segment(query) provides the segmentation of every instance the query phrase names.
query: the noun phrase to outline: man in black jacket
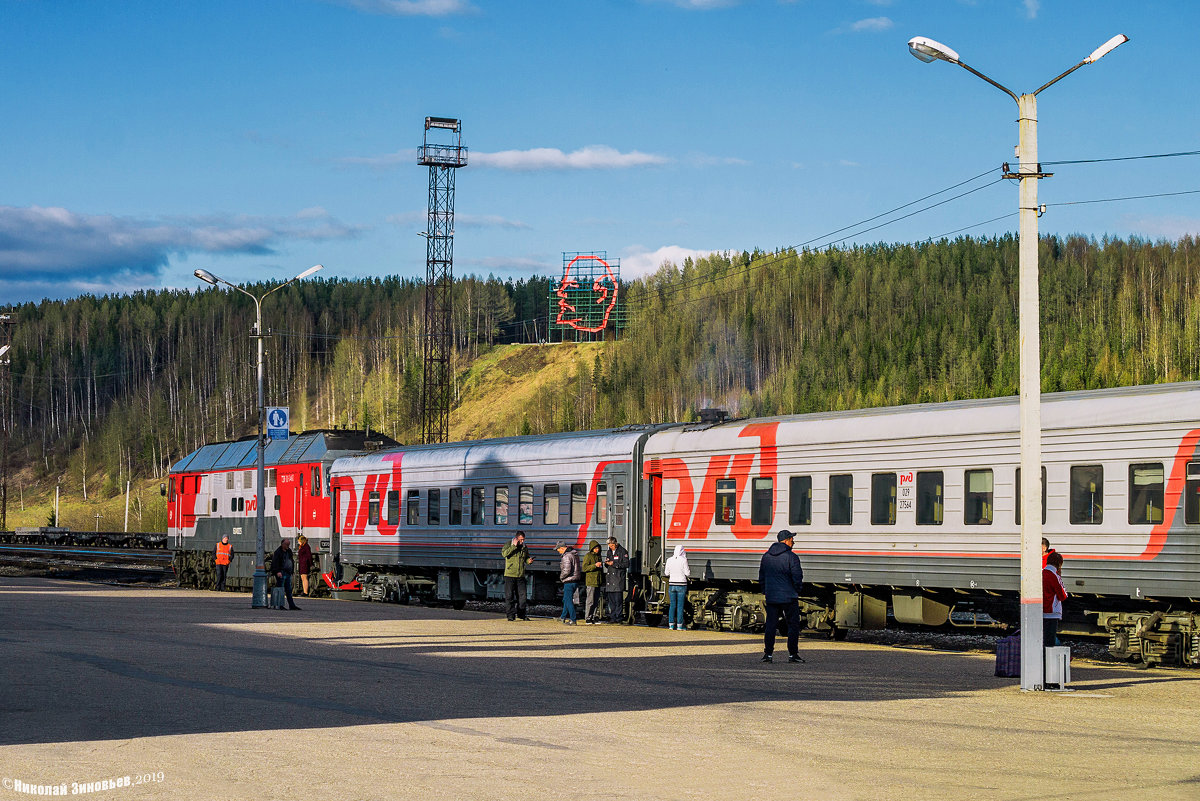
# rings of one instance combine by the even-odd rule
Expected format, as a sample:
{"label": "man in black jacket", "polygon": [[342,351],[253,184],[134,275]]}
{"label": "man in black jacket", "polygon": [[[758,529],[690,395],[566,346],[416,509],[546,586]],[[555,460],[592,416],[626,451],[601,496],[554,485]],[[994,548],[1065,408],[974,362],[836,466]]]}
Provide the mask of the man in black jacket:
{"label": "man in black jacket", "polygon": [[284,538],[279,546],[272,555],[271,561],[272,569],[276,576],[279,586],[284,588],[289,610],[296,610],[300,609],[294,603],[292,596],[292,584],[295,563],[288,538]]}
{"label": "man in black jacket", "polygon": [[789,657],[788,662],[804,662],[798,654],[798,637],[800,629],[798,600],[803,580],[802,568],[798,557],[792,550],[794,539],[793,533],[785,529],[778,533],[776,541],[763,556],[760,565],[759,579],[766,597],[767,620],[764,635],[764,654],[761,661],[768,663],[773,662],[773,651],[779,617],[785,616]]}
{"label": "man in black jacket", "polygon": [[615,624],[623,623],[624,617],[624,594],[629,563],[629,554],[627,549],[620,545],[616,537],[610,536],[607,541],[609,550],[603,554],[603,562],[605,566],[605,583],[606,605],[610,623]]}

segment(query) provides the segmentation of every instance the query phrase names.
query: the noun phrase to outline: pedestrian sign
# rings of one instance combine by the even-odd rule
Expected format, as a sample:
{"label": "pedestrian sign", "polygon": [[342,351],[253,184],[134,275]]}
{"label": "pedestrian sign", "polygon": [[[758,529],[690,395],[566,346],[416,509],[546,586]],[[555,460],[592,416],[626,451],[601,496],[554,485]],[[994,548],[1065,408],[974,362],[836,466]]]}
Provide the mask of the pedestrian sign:
{"label": "pedestrian sign", "polygon": [[267,438],[274,440],[286,440],[289,436],[289,426],[290,422],[289,407],[266,407]]}

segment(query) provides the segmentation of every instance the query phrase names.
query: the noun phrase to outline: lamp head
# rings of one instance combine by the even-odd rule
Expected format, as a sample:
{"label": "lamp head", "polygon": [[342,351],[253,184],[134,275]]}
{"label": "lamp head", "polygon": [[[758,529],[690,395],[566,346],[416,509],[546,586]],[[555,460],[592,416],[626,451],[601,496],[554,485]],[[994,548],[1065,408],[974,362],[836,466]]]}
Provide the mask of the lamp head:
{"label": "lamp head", "polygon": [[0,347],[0,359],[10,350],[10,345],[4,345]]}
{"label": "lamp head", "polygon": [[311,267],[304,271],[296,277],[296,281],[297,280],[303,279],[317,272],[323,268],[323,264],[318,264]]}
{"label": "lamp head", "polygon": [[217,277],[208,271],[203,269],[197,269],[193,272],[195,277],[209,284],[214,285],[218,283]]}
{"label": "lamp head", "polygon": [[913,56],[924,62],[929,63],[935,60],[943,60],[952,63],[959,63],[959,56],[957,52],[945,45],[926,37],[917,36],[909,40],[908,47]]}
{"label": "lamp head", "polygon": [[1128,36],[1122,34],[1118,34],[1107,41],[1093,52],[1085,59],[1085,63],[1094,63],[1117,47],[1129,40]]}

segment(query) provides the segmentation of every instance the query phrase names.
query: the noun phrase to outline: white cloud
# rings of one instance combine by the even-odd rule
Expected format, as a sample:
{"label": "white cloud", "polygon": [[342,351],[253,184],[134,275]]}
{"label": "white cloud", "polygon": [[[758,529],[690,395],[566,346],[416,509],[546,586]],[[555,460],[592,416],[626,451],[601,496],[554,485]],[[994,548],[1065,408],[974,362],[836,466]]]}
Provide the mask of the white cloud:
{"label": "white cloud", "polygon": [[1040,0],[1023,0],[1023,3],[1028,19],[1035,19],[1040,9]]}
{"label": "white cloud", "polygon": [[670,162],[666,157],[635,151],[623,153],[609,146],[591,145],[568,153],[556,148],[535,148],[527,150],[510,150],[491,153],[473,153],[469,155],[469,163],[478,166],[517,171],[603,169],[617,169],[664,164]]}
{"label": "white cloud", "polygon": [[420,16],[441,17],[474,12],[478,10],[466,0],[341,0],[341,4],[368,13],[395,16]]}
{"label": "white cloud", "polygon": [[687,258],[697,259],[725,251],[713,249],[708,250],[687,248],[675,245],[661,247],[652,252],[641,246],[633,246],[625,250],[621,256],[621,271],[623,279],[635,278],[655,273],[666,261],[679,265]]}
{"label": "white cloud", "polygon": [[867,18],[856,21],[850,25],[850,30],[854,32],[876,32],[888,30],[892,28],[894,24],[892,20],[884,15],[880,17]]}

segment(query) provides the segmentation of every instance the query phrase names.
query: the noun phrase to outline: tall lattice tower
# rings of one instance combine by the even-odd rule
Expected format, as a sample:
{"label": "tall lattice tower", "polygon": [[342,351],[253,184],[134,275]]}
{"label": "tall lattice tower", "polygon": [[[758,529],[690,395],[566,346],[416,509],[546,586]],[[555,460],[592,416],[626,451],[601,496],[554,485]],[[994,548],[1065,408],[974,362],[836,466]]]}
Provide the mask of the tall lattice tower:
{"label": "tall lattice tower", "polygon": [[[427,276],[425,302],[423,351],[424,370],[421,399],[422,439],[424,443],[447,442],[449,433],[449,414],[451,405],[452,353],[453,229],[455,186],[455,169],[467,165],[467,148],[462,145],[461,124],[457,119],[426,116],[424,142],[418,152],[418,164],[429,166],[428,212],[427,229],[424,235],[427,241]],[[429,143],[430,129],[450,132],[452,144]]]}

